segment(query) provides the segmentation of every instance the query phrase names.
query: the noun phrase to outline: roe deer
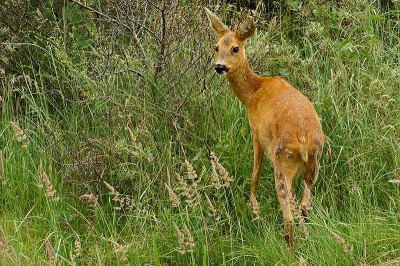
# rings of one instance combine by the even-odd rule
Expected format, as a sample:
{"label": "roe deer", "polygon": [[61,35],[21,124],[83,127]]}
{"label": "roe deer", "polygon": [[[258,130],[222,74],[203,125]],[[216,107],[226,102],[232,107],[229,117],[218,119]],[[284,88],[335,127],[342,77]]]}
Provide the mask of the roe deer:
{"label": "roe deer", "polygon": [[215,71],[219,74],[224,74],[228,81],[234,93],[245,106],[251,130],[253,134],[254,164],[252,176],[250,200],[254,197],[259,183],[260,167],[263,155],[266,154],[272,161],[274,167],[275,187],[283,214],[285,238],[293,251],[294,231],[294,220],[291,207],[294,195],[294,180],[298,175],[303,174],[305,183],[300,207],[302,215],[305,219],[311,203],[311,190],[318,176],[318,163],[321,157],[324,143],[324,136],[318,116],[312,103],[301,93],[280,77],[262,77],[254,73],[248,63],[244,49],[246,41],[255,31],[256,26],[252,18],[248,18],[240,25],[238,30],[233,32],[221,22],[219,18],[206,8],[207,13],[212,27],[219,39],[215,47],[216,59],[214,66]]}

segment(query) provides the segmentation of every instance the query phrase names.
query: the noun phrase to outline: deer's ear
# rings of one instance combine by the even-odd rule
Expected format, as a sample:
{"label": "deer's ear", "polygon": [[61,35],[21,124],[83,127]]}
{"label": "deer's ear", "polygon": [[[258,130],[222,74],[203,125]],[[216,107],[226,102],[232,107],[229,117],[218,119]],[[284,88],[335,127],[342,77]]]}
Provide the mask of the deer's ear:
{"label": "deer's ear", "polygon": [[256,27],[254,20],[252,17],[248,17],[245,21],[241,23],[238,30],[236,32],[237,37],[243,40],[245,40],[253,35],[255,31]]}
{"label": "deer's ear", "polygon": [[230,30],[230,29],[222,23],[218,17],[212,13],[209,9],[205,8],[207,14],[210,21],[210,23],[212,27],[215,32],[220,38],[225,34],[231,31]]}

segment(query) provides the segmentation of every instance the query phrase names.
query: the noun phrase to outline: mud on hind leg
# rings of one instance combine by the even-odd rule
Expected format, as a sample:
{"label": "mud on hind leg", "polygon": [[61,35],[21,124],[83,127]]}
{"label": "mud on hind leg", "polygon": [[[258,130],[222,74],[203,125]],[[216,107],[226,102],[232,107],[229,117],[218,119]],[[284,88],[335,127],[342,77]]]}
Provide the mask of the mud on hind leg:
{"label": "mud on hind leg", "polygon": [[285,175],[279,172],[280,171],[275,171],[275,186],[280,204],[283,213],[284,225],[284,230],[285,238],[290,248],[293,249],[294,241],[294,219],[291,210],[291,205],[292,195],[290,187],[292,185],[287,182]]}

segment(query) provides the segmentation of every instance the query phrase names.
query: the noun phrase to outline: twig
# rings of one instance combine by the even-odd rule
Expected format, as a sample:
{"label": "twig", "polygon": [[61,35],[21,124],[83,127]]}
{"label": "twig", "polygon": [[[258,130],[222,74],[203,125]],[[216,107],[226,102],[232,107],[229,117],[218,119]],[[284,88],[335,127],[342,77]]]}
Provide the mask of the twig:
{"label": "twig", "polygon": [[[132,27],[117,20],[87,5],[77,1],[73,0],[67,0],[69,1],[80,6],[81,7],[90,11],[91,12],[96,14],[107,19],[112,22],[117,24],[127,29],[131,32],[132,32],[136,43],[141,51],[145,59],[145,63],[147,68],[149,68],[149,66],[146,59],[147,57],[144,49],[139,40],[135,31]],[[153,32],[154,37],[158,40],[157,35],[156,36]],[[135,23],[136,22],[129,20],[133,23]]]}
{"label": "twig", "polygon": [[96,76],[97,79],[102,79],[109,76],[114,75],[120,74],[126,72],[131,72],[139,76],[140,77],[144,77],[144,76],[141,72],[128,68],[126,69],[117,71],[110,73],[105,73],[99,76]]}
{"label": "twig", "polygon": [[121,25],[131,31],[133,30],[129,25],[122,23],[121,22],[116,20],[105,14],[87,5],[77,1],[73,0],[67,0],[69,1],[80,6],[81,7],[90,11],[91,12],[96,14],[102,17],[106,18],[112,22],[117,23],[115,24]]}
{"label": "twig", "polygon": [[152,2],[152,1],[147,0],[147,4],[148,3],[156,9],[156,10],[161,11],[162,11],[162,9],[153,3]]}
{"label": "twig", "polygon": [[260,0],[258,4],[257,5],[256,10],[255,8],[254,15],[256,16],[261,6],[262,2],[262,0]]}

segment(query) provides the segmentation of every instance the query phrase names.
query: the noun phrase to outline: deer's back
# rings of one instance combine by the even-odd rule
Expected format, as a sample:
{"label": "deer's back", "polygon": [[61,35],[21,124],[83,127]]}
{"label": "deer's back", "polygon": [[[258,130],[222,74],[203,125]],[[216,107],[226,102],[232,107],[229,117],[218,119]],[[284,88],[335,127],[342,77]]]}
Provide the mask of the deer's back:
{"label": "deer's back", "polygon": [[301,93],[280,77],[267,77],[262,80],[261,85],[253,95],[247,110],[250,126],[253,132],[259,139],[265,152],[271,156],[271,145],[279,141],[279,145],[295,147],[297,145],[307,145],[316,149],[322,148],[324,137],[318,116],[312,103]]}

